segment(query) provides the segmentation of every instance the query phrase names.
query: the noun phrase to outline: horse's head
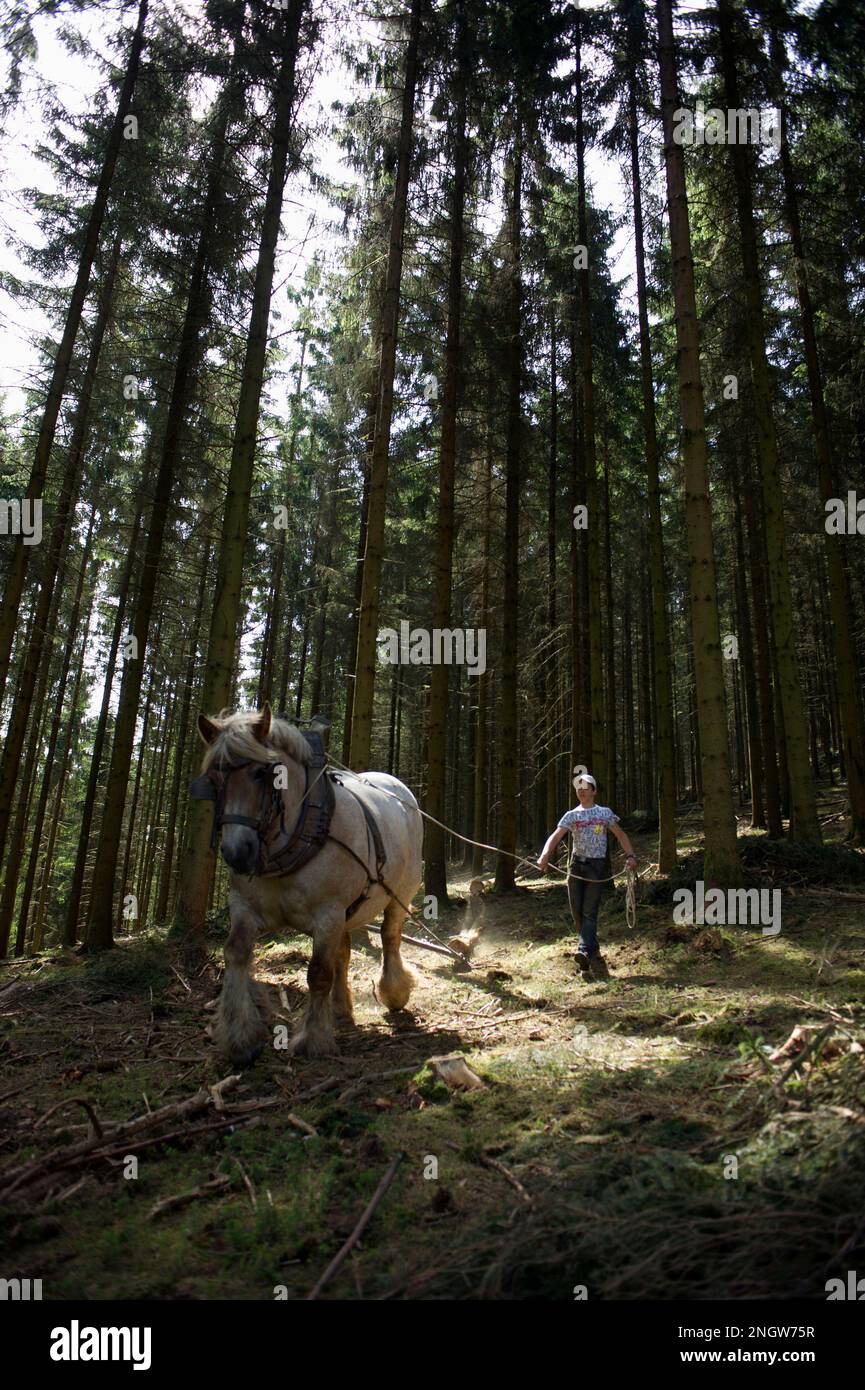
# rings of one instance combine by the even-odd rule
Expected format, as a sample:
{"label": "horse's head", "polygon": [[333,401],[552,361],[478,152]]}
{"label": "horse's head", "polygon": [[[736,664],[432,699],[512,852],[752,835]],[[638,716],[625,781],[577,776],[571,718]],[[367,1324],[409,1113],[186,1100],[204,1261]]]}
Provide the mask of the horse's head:
{"label": "horse's head", "polygon": [[300,733],[285,721],[274,718],[267,702],[261,712],[221,715],[216,721],[200,713],[197,727],[208,748],[200,776],[192,785],[192,795],[215,801],[214,845],[221,832],[221,852],[226,862],[237,874],[255,874],[261,866],[262,850],[288,806],[302,798],[304,777],[301,764],[308,761],[308,748]]}

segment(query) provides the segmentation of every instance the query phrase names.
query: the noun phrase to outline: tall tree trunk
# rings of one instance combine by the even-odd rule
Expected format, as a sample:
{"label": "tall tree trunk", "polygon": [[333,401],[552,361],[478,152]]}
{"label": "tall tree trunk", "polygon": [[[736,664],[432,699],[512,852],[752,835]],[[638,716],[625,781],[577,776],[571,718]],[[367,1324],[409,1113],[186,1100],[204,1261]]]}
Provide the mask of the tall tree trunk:
{"label": "tall tree trunk", "polygon": [[[463,280],[464,217],[467,157],[467,81],[464,20],[461,3],[457,12],[457,64],[454,111],[453,183],[450,214],[450,249],[447,326],[439,460],[439,482],[432,629],[450,629],[450,622],[454,537],[454,491],[458,411],[461,392],[460,356]],[[449,667],[441,662],[431,668],[428,724],[426,806],[430,815],[440,822],[445,819],[446,757]],[[424,870],[426,894],[435,896],[441,905],[448,900],[445,835],[441,827],[428,820],[425,824]]]}
{"label": "tall tree trunk", "polygon": [[[54,698],[54,705],[42,762],[41,785],[34,818],[27,828],[31,849],[19,909],[15,955],[23,955],[31,900],[57,748],[60,739],[68,680],[79,632],[82,599],[91,558],[91,544],[96,514],[95,505],[91,512],[84,544],[77,558],[79,567],[77,584],[67,625],[67,633]],[[24,846],[11,843],[6,869],[6,881],[0,908],[0,935],[7,937],[14,910],[18,869]],[[83,630],[85,643],[92,610],[93,592],[92,588]]]}
{"label": "tall tree trunk", "polygon": [[80,725],[79,708],[80,693],[85,671],[90,623],[90,613],[83,628],[75,677],[70,703],[69,714],[63,734],[62,749],[59,761],[59,771],[54,791],[54,806],[48,833],[38,892],[38,904],[33,934],[32,949],[34,953],[42,950],[44,942],[44,927],[54,864],[55,847],[65,805],[65,791],[70,761]]}
{"label": "tall tree trunk", "polygon": [[169,896],[175,852],[177,819],[183,786],[182,777],[185,765],[184,750],[189,739],[190,714],[198,652],[198,648],[210,562],[211,546],[208,538],[203,557],[194,617],[189,639],[189,651],[182,693],[179,717],[177,722],[178,734],[174,752],[174,764],[166,824],[167,828],[163,855],[164,865],[155,912],[155,921],[160,924],[167,919]]}
{"label": "tall tree trunk", "polygon": [[[52,672],[51,649],[42,661],[35,695],[31,705],[25,752],[21,765],[20,786],[10,840],[10,854],[5,869],[5,884],[12,883],[14,892],[20,860],[20,851],[15,848],[23,844],[30,812],[30,803],[35,784],[35,770],[43,742],[44,705]],[[65,576],[65,561],[55,588],[48,619],[49,630],[55,631]],[[0,960],[5,956],[8,944],[10,918],[4,928],[0,927]]]}
{"label": "tall tree trunk", "polygon": [[334,539],[337,533],[337,505],[340,489],[340,462],[338,452],[334,460],[328,485],[329,499],[328,515],[325,520],[325,538],[323,562],[324,578],[318,588],[318,609],[315,622],[312,690],[310,702],[310,716],[322,713],[321,702],[325,648],[327,640],[327,617],[331,583],[330,574],[333,557]]}
{"label": "tall tree trunk", "polygon": [[404,240],[413,132],[415,93],[423,0],[412,0],[406,56],[396,179],[381,322],[381,346],[375,431],[371,464],[369,504],[356,655],[350,756],[349,763],[355,771],[364,771],[370,766],[377,633],[384,549],[390,439],[392,419]]}
{"label": "tall tree trunk", "polygon": [[[114,243],[90,343],[67,461],[62,480],[45,559],[45,567],[35,605],[35,619],[25,648],[19,683],[0,762],[0,859],[4,851],[9,817],[19,773],[28,715],[47,635],[51,630],[48,619],[61,567],[60,561],[66,545],[81,486],[85,450],[89,433],[92,393],[106,328],[112,312],[116,279],[120,256],[120,238]],[[8,595],[4,588],[3,613],[7,612]]]}
{"label": "tall tree trunk", "polygon": [[[177,734],[177,688],[176,683],[171,688],[159,739],[159,752],[152,769],[150,798],[144,820],[144,828],[147,835],[147,842],[142,866],[139,875],[139,930],[143,930],[149,922],[150,902],[155,863],[160,839],[163,809],[167,782],[167,770],[172,747],[175,743]],[[163,852],[163,866],[165,870],[169,869]]]}
{"label": "tall tree trunk", "polygon": [[81,812],[76,858],[67,900],[63,931],[63,943],[70,946],[75,944],[78,934],[78,923],[91,829],[106,736],[117,657],[124,626],[144,505],[144,493],[143,480],[149,476],[148,461],[155,441],[153,435],[145,460],[137,510],[130,537],[120,583],[110,646],[106,661],[102,700],[90,756],[90,766],[84,802]]}
{"label": "tall tree trunk", "polygon": [[[780,163],[783,183],[785,215],[790,236],[810,398],[821,504],[824,509],[829,498],[840,496],[838,473],[833,455],[800,218],[797,185],[787,135],[787,110],[784,98],[784,49],[776,30],[772,33],[771,52],[780,108]],[[865,730],[856,688],[862,684],[857,668],[846,582],[842,538],[830,535],[822,528],[829,575],[830,626],[841,723],[841,730],[851,812],[851,838],[855,844],[865,844]]]}
{"label": "tall tree trunk", "polygon": [[[653,658],[651,596],[644,591],[641,595],[640,610],[641,644],[640,686],[642,710],[641,730],[642,734],[641,781],[640,806],[651,810],[655,794],[656,783],[655,764],[655,722],[652,695],[652,664]],[[644,536],[644,545],[640,548],[644,558],[645,569],[649,568]]]}
{"label": "tall tree trunk", "polygon": [[643,429],[647,475],[655,701],[657,770],[657,805],[659,820],[658,853],[659,869],[662,874],[673,873],[677,860],[675,813],[675,780],[670,663],[666,597],[667,591],[660,498],[659,464],[650,330],[648,317],[642,201],[642,186],[639,156],[636,90],[636,73],[632,66],[629,75],[629,125],[639,331]]}
{"label": "tall tree trunk", "polygon": [[[202,693],[204,711],[216,712],[230,703],[240,616],[244,555],[261,396],[268,340],[268,329],[277,244],[289,154],[292,110],[294,106],[299,35],[305,0],[291,0],[284,14],[280,68],[275,87],[275,103],[270,165],[261,230],[252,303],[233,440]],[[215,856],[210,846],[210,808],[197,802],[190,810],[180,897],[174,927],[199,939],[203,932]]]}
{"label": "tall tree trunk", "polygon": [[510,164],[508,223],[508,300],[506,486],[499,721],[500,808],[495,888],[498,893],[515,891],[515,864],[519,787],[518,751],[519,735],[518,701],[519,552],[521,444],[521,395],[523,366],[522,321],[522,279],[521,274],[523,146],[522,118],[517,113]]}
{"label": "tall tree trunk", "polygon": [[319,536],[316,534],[310,559],[309,573],[310,581],[301,599],[301,612],[298,617],[302,616],[303,622],[301,634],[297,677],[295,684],[295,706],[294,715],[295,719],[301,720],[307,661],[309,653],[311,590],[318,561],[319,545]]}
{"label": "tall tree trunk", "polygon": [[630,585],[625,592],[623,631],[623,658],[622,669],[624,712],[623,724],[624,744],[623,769],[624,775],[624,810],[629,812],[635,809],[636,787],[635,769],[636,765],[635,746],[633,659],[634,645],[632,635],[632,599]]}
{"label": "tall tree trunk", "polygon": [[346,692],[343,733],[342,760],[347,766],[350,756],[355,681],[354,676],[354,663],[356,655],[363,581],[363,568],[368,520],[372,450],[375,436],[376,394],[374,383],[369,390],[364,432],[364,448],[362,458],[363,479],[353,586],[353,601],[348,649]]}
{"label": "tall tree trunk", "polygon": [[[483,872],[485,851],[478,845],[490,843],[488,829],[489,786],[488,777],[488,716],[490,681],[490,673],[488,668],[478,679],[478,697],[474,767],[474,816],[472,836],[477,843],[473,848],[472,872],[477,875]],[[483,515],[484,521],[480,622],[483,629],[488,631],[490,622],[490,572],[492,520],[492,478],[493,454],[492,387],[489,383],[487,398],[486,447]]]}
{"label": "tall tree trunk", "polygon": [[[284,647],[281,664],[280,692],[277,707],[278,712],[288,712],[288,687],[291,673],[294,617],[297,592],[300,581],[302,561],[299,553],[292,564],[286,592],[292,596],[292,607],[288,610],[285,625]],[[278,632],[274,640],[279,640]]]}
{"label": "tall tree trunk", "polygon": [[570,338],[571,453],[570,488],[571,630],[571,683],[570,738],[572,766],[591,757],[591,706],[586,698],[585,681],[590,659],[588,620],[588,551],[585,531],[575,526],[575,508],[587,505],[581,395],[578,383],[578,358],[575,328],[572,323]]}
{"label": "tall tree trunk", "polygon": [[600,557],[600,515],[598,501],[594,383],[589,274],[589,255],[585,174],[585,137],[583,116],[581,19],[578,12],[576,22],[575,63],[575,82],[577,129],[578,236],[579,244],[586,249],[585,265],[578,270],[580,293],[580,338],[583,400],[583,426],[586,492],[586,503],[588,510],[588,622],[590,641],[590,666],[592,771],[599,786],[600,795],[606,797],[605,718]]}
{"label": "tall tree trunk", "polygon": [[735,531],[735,590],[737,619],[736,626],[739,637],[747,718],[748,744],[748,765],[751,794],[751,829],[766,829],[766,823],[763,792],[764,771],[757,688],[755,676],[751,618],[748,604],[741,500],[742,478],[734,449],[732,456],[733,473],[732,478],[734,527]]}
{"label": "tall tree trunk", "polygon": [[[125,841],[122,865],[118,880],[121,902],[126,893],[127,884],[131,884],[130,866],[133,861],[133,854],[138,807],[150,743],[151,710],[154,702],[158,703],[163,673],[157,670],[157,659],[160,647],[162,618],[160,617],[153,640],[147,692],[145,697],[141,727],[140,754],[136,765],[125,828]],[[158,728],[154,746],[159,747]]]}
{"label": "tall tree trunk", "polygon": [[679,105],[671,0],[656,0],[659,35],[659,53],[664,143],[678,356],[677,369],[683,432],[690,603],[701,749],[705,837],[705,881],[729,886],[739,881],[741,871],[730,772],[708,476],[707,448],[696,302],[683,148],[673,140],[674,115]]}
{"label": "tall tree trunk", "polygon": [[[766,346],[766,335],[753,198],[751,148],[746,144],[733,142],[728,145],[736,192],[746,310],[746,323],[753,389],[754,417],[761,476],[768,558],[769,590],[781,702],[783,710],[791,797],[790,836],[794,840],[820,842],[821,836],[808,753],[808,733],[795,642],[795,625],[786,544],[782,485]],[[731,0],[719,0],[717,11],[725,91],[729,110],[740,108]]]}
{"label": "tall tree trunk", "polygon": [[[272,693],[275,659],[281,623],[282,578],[284,573],[287,530],[282,527],[278,533],[275,564],[269,592],[266,639],[263,652],[259,680],[258,698],[259,708],[263,707],[264,702],[272,699]],[[294,470],[299,423],[305,361],[309,338],[309,331],[304,327],[298,371],[298,379],[291,407],[291,424],[288,453],[283,475],[286,492],[289,496],[294,483]]]}
{"label": "tall tree trunk", "polygon": [[[140,0],[137,23],[131,44],[115,117],[110,131],[79,258],[78,269],[43,411],[27,493],[30,498],[42,498],[60,410],[67,384],[74,350],[109,197],[110,189],[139,70],[149,0]],[[11,650],[18,622],[18,615],[31,548],[23,544],[23,538],[19,535],[4,583],[4,599],[0,616],[0,700],[5,689]],[[49,567],[42,582],[50,588],[53,582],[53,570]]]}
{"label": "tall tree trunk", "polygon": [[546,732],[543,749],[546,762],[545,793],[545,820],[548,827],[556,823],[558,803],[557,774],[559,763],[558,694],[558,665],[556,645],[557,609],[557,526],[558,451],[557,308],[554,302],[551,310],[550,339],[551,360],[550,377],[550,425],[547,524],[547,623],[548,641],[546,667],[544,725]]}
{"label": "tall tree trunk", "polygon": [[611,539],[611,508],[610,504],[608,423],[605,418],[603,433],[604,534],[605,601],[607,630],[606,637],[606,650],[607,696],[605,704],[606,719],[605,724],[606,798],[611,806],[616,805],[617,783],[616,743],[617,737],[614,631],[613,569]]}
{"label": "tall tree trunk", "polygon": [[747,523],[751,588],[754,610],[755,658],[765,789],[766,826],[769,837],[779,838],[783,837],[778,766],[778,754],[773,701],[769,644],[769,618],[758,508],[755,482],[748,476],[745,483],[745,511]]}

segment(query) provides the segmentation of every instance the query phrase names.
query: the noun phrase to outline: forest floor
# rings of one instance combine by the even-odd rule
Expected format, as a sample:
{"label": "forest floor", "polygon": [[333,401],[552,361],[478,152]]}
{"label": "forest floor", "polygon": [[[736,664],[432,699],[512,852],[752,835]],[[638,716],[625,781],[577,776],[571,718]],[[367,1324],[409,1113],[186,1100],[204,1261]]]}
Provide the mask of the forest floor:
{"label": "forest floor", "polygon": [[[777,856],[760,881],[782,888],[782,934],[764,939],[759,927],[674,927],[667,883],[647,886],[629,931],[620,890],[606,897],[599,931],[612,978],[588,984],[575,972],[573,933],[563,886],[535,878],[515,896],[483,898],[485,924],[468,973],[456,973],[448,959],[405,947],[420,980],[407,1011],[390,1017],[375,1002],[379,949],[358,949],[351,960],[357,1025],[341,1033],[339,1058],[308,1063],[271,1048],[235,1083],[210,1091],[229,1071],[204,1034],[219,984],[222,937],[208,937],[209,960],[195,975],[158,932],[148,932],[93,960],[55,951],[8,965],[0,975],[0,1275],[42,1278],[45,1299],[262,1299],[306,1297],[350,1234],[396,1154],[404,1156],[365,1233],[319,1296],[326,1298],[492,1298],[589,1299],[825,1297],[825,1281],[865,1258],[865,1067],[865,854],[836,849],[823,854],[846,856],[849,880],[832,885]],[[309,941],[292,937],[259,945],[256,969],[284,1023],[303,1004]],[[485,1084],[473,1091],[450,1091],[426,1066],[431,1057],[458,1052]],[[456,903],[438,929],[446,937],[460,928],[464,907]],[[635,835],[642,864],[652,857],[655,837]],[[820,802],[831,833],[830,813],[841,803],[828,789]],[[683,822],[680,850],[694,849],[698,833]],[[135,1130],[111,1128],[137,1118]]]}

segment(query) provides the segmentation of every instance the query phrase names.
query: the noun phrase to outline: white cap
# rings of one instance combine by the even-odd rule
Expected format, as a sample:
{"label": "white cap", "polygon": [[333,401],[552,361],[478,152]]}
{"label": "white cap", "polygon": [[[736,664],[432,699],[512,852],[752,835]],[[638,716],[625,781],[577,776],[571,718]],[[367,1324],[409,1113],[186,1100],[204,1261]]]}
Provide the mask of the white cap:
{"label": "white cap", "polygon": [[585,782],[589,783],[596,788],[596,782],[593,776],[587,773],[581,773],[575,779],[575,786],[578,786],[581,782]]}

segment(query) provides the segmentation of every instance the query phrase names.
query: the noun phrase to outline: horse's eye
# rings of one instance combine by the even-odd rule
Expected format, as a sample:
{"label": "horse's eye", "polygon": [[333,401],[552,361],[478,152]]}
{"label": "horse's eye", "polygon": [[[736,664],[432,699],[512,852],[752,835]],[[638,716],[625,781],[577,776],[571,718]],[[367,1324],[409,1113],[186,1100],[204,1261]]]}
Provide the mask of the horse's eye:
{"label": "horse's eye", "polygon": [[253,776],[253,780],[257,782],[263,782],[267,777],[270,770],[267,765],[261,765],[255,769]]}

